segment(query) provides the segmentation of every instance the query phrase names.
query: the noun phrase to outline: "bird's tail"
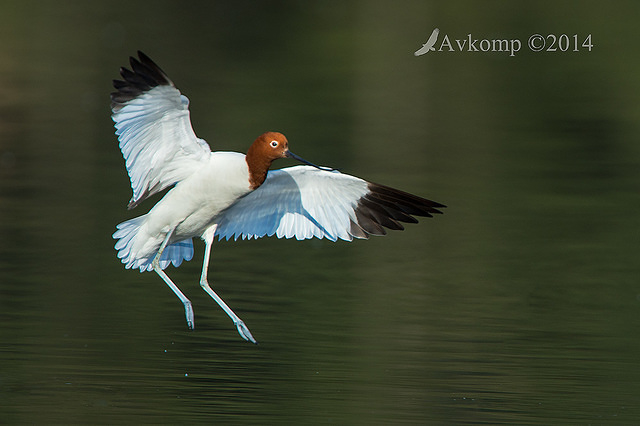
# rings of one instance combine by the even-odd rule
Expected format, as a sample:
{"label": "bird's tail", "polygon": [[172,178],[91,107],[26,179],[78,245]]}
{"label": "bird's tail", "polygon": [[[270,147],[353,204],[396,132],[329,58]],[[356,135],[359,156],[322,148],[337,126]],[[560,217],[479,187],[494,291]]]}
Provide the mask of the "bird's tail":
{"label": "bird's tail", "polygon": [[[141,272],[153,270],[152,262],[159,248],[159,246],[150,250],[142,250],[143,253],[136,249],[136,240],[144,223],[145,216],[141,216],[121,223],[116,226],[117,229],[113,236],[117,241],[114,248],[118,251],[117,257],[121,259],[127,269],[135,268],[139,268]],[[170,263],[177,267],[185,260],[188,261],[192,259],[194,252],[192,240],[190,238],[185,240],[168,245],[165,249],[160,260],[160,267],[164,270]]]}

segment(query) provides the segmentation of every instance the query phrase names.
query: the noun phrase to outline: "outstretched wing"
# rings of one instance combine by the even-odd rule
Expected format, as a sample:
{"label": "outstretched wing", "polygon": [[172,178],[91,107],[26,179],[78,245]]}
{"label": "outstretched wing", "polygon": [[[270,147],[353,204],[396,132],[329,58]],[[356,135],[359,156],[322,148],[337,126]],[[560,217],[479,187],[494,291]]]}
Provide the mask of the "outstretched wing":
{"label": "outstretched wing", "polygon": [[270,172],[262,185],[223,212],[219,219],[216,235],[221,239],[256,238],[275,235],[279,238],[295,238],[299,240],[313,238],[326,238],[333,241],[340,239],[350,241],[354,238],[367,238],[371,235],[386,235],[385,227],[394,230],[405,229],[400,222],[414,223],[418,221],[413,216],[431,216],[442,212],[436,209],[446,206],[388,187],[368,182],[359,178],[336,171],[327,171],[308,166],[296,166]]}
{"label": "outstretched wing", "polygon": [[128,207],[133,208],[149,196],[177,183],[193,173],[208,159],[211,152],[210,148],[205,141],[196,137],[191,125],[188,98],[181,94],[164,72],[148,57],[138,50],[139,59],[130,57],[131,70],[121,67],[120,74],[124,80],[114,80],[113,84],[117,91],[111,94],[112,117],[133,190],[133,196]]}

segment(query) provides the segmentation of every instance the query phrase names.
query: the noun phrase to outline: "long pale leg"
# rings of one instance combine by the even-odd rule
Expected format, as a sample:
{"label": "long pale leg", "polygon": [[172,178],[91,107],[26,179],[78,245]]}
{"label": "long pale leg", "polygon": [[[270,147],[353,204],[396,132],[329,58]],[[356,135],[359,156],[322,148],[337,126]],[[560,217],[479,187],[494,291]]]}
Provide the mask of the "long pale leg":
{"label": "long pale leg", "polygon": [[162,254],[166,247],[174,230],[170,230],[164,240],[152,262],[152,266],[154,270],[170,288],[181,301],[184,306],[187,324],[189,329],[194,329],[194,315],[191,302],[171,280],[162,269],[160,266],[160,261]]}
{"label": "long pale leg", "polygon": [[236,326],[239,333],[242,338],[256,344],[258,343],[253,337],[250,331],[244,323],[214,291],[210,287],[207,280],[208,268],[212,245],[214,238],[217,225],[213,225],[203,234],[202,238],[205,243],[205,251],[200,285],[209,296],[214,299],[217,303],[233,321]]}

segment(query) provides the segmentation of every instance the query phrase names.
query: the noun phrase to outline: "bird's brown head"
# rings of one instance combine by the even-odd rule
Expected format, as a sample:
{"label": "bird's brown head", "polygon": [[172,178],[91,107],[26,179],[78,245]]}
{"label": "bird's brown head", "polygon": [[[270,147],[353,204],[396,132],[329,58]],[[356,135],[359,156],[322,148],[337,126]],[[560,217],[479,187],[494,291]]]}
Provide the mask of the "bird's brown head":
{"label": "bird's brown head", "polygon": [[288,150],[288,140],[282,133],[276,132],[265,132],[257,138],[249,149],[247,155],[255,154],[255,155],[271,162],[279,158],[285,158]]}
{"label": "bird's brown head", "polygon": [[281,158],[291,158],[309,166],[325,171],[334,171],[334,169],[327,167],[320,167],[292,153],[288,148],[288,141],[284,135],[278,132],[265,132],[256,139],[247,152],[246,159],[248,166],[250,178],[249,179],[251,189],[256,189],[263,183],[266,178],[268,170],[274,160]]}
{"label": "bird's brown head", "polygon": [[280,158],[285,158],[289,156],[288,145],[287,139],[282,133],[276,132],[265,132],[256,139],[247,151],[246,160],[248,165],[250,176],[250,185],[253,190],[261,185],[266,178],[267,172],[273,161]]}

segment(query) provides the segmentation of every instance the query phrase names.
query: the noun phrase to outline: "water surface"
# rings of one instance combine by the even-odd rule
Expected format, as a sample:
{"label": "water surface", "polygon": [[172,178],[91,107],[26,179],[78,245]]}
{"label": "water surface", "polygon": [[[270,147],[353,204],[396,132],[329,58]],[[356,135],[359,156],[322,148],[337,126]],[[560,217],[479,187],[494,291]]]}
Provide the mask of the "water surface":
{"label": "water surface", "polygon": [[[50,5],[8,2],[0,15],[0,416],[6,424],[216,423],[221,424],[633,424],[640,414],[640,287],[638,283],[639,71],[636,3],[542,2],[526,6],[509,3],[361,2],[264,2],[245,7],[223,3],[160,3],[153,7],[121,2],[88,5],[81,1]],[[181,304],[155,274],[123,270],[112,247],[114,224],[147,211],[151,201],[128,213],[129,184],[109,116],[110,81],[138,48],[153,57],[191,100],[194,128],[214,149],[243,151],[263,130],[282,130],[289,138],[293,151],[310,160],[448,204],[446,214],[381,238],[352,242],[258,240],[214,243],[210,277],[213,286],[245,321],[261,345],[242,342],[230,320],[197,286],[203,249],[197,242],[195,260],[168,272],[195,304],[196,330],[187,331]],[[526,38],[535,33],[593,34],[593,51],[522,53],[440,52],[412,56],[436,26],[451,36]]]}

